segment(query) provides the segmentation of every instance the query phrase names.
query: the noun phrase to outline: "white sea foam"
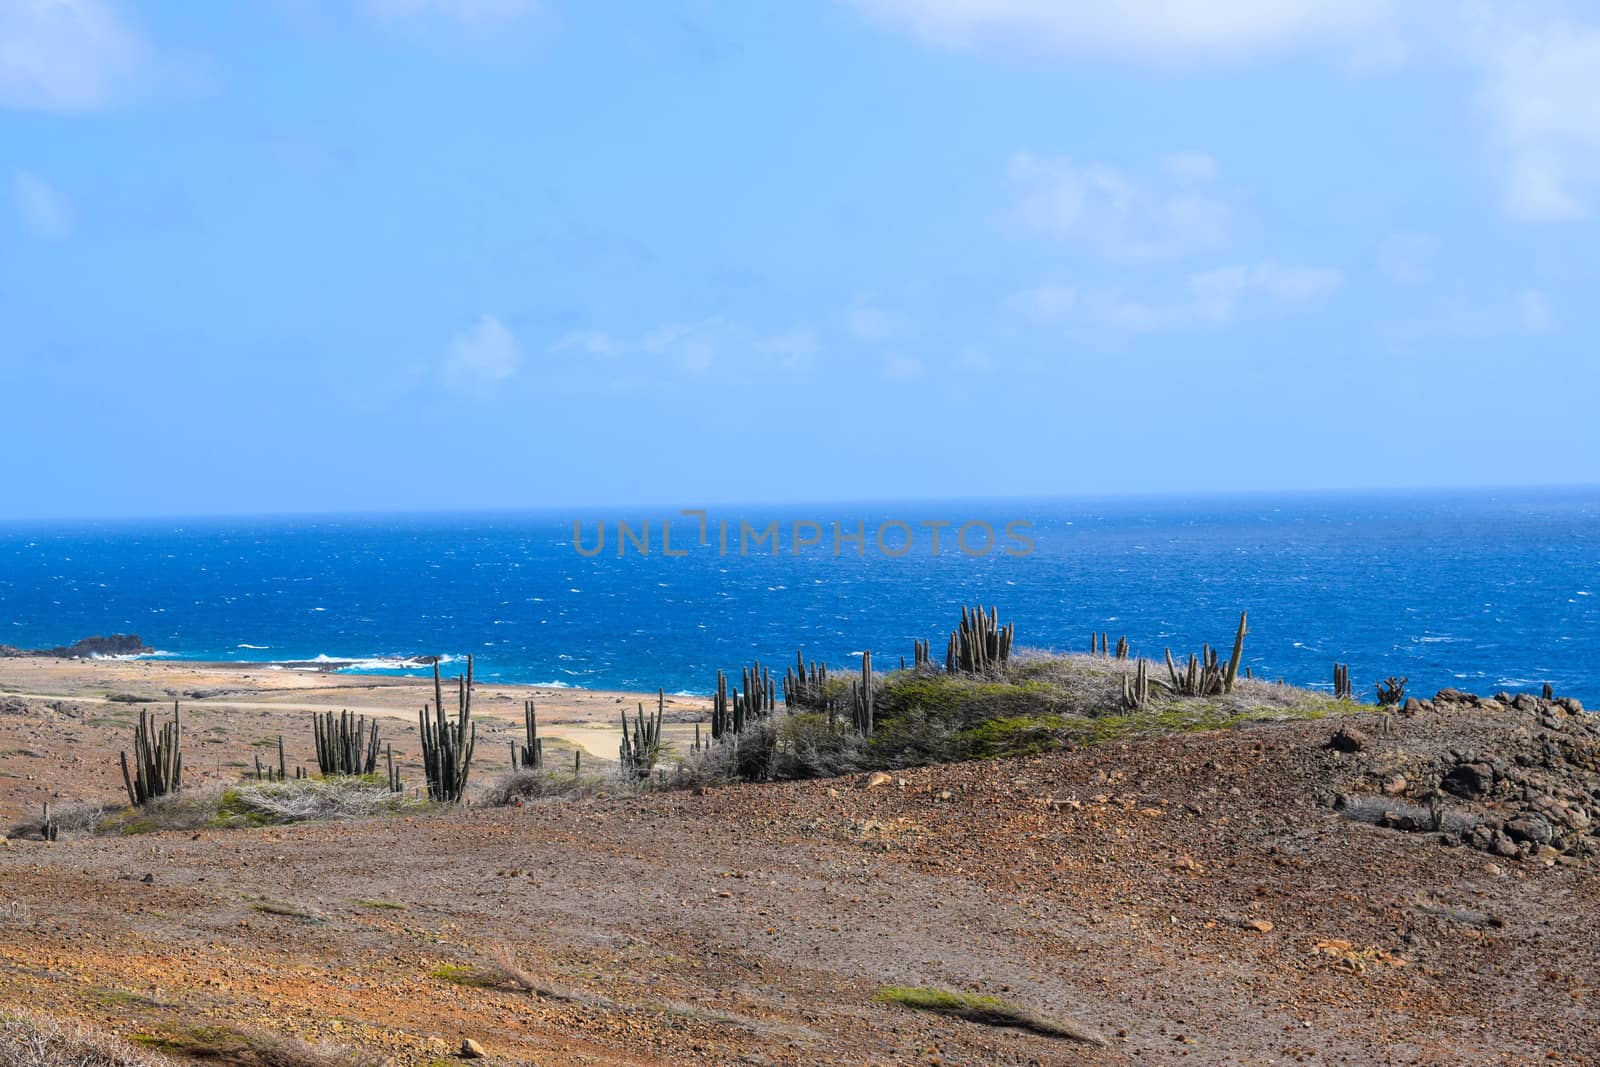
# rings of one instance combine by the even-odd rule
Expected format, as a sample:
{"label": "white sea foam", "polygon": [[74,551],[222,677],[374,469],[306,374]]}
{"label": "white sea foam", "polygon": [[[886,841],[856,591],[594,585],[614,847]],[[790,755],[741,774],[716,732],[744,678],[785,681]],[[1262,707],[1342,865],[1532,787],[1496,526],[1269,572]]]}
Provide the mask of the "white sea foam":
{"label": "white sea foam", "polygon": [[558,680],[547,681],[532,683],[537,687],[564,689],[575,688],[569,683]]}
{"label": "white sea foam", "polygon": [[246,643],[238,643],[235,648],[255,650],[268,650],[272,646],[265,646]]}

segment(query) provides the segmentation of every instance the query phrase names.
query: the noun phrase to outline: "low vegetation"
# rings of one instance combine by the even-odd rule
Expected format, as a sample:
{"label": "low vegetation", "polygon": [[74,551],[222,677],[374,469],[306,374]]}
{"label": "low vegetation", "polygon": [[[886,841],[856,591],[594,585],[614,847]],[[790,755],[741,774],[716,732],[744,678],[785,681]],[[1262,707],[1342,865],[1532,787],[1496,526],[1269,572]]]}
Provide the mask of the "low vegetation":
{"label": "low vegetation", "polygon": [[127,1042],[79,1023],[66,1023],[37,1014],[0,1015],[0,1067],[170,1067],[172,1060],[136,1048]]}
{"label": "low vegetation", "polygon": [[1050,1017],[998,998],[926,987],[909,987],[893,986],[879,990],[875,999],[881,1002],[952,1017],[979,1024],[1019,1029],[1045,1036],[1101,1045],[1108,1043],[1103,1035],[1080,1023]]}

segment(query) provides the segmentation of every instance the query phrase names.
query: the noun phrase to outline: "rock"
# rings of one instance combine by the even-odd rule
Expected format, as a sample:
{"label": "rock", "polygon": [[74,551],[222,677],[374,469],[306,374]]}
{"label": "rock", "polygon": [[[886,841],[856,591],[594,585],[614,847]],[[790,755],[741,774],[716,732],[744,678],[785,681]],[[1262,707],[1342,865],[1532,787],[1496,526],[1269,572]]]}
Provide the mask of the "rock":
{"label": "rock", "polygon": [[1502,703],[1511,703],[1518,711],[1531,712],[1539,710],[1539,700],[1530,694],[1522,693],[1508,700],[1501,694],[1496,694],[1496,700]]}
{"label": "rock", "polygon": [[892,776],[882,771],[874,771],[858,781],[858,785],[862,788],[871,789],[893,785],[894,780]]}
{"label": "rock", "polygon": [[1542,815],[1535,812],[1525,812],[1506,824],[1505,831],[1506,835],[1515,841],[1540,845],[1549,843],[1554,835],[1550,822]]}
{"label": "rock", "polygon": [[949,801],[953,799],[953,793],[947,789],[945,790],[940,790],[936,795],[936,799],[942,801]]}
{"label": "rock", "polygon": [[1453,688],[1448,687],[1438,691],[1433,698],[1436,703],[1475,703],[1479,700],[1475,695]]}
{"label": "rock", "polygon": [[1502,703],[1513,703],[1513,698],[1507,691],[1501,691],[1493,694],[1493,699]]}
{"label": "rock", "polygon": [[1359,730],[1349,725],[1343,725],[1333,734],[1328,743],[1328,747],[1341,752],[1351,753],[1363,750],[1368,742],[1367,736]]}
{"label": "rock", "polygon": [[1395,774],[1386,779],[1382,785],[1382,792],[1388,796],[1398,796],[1405,792],[1409,783],[1403,775]]}
{"label": "rock", "polygon": [[486,1054],[482,1046],[473,1039],[467,1038],[462,1041],[459,1051],[459,1057],[466,1059],[472,1059],[483,1058]]}
{"label": "rock", "polygon": [[1270,933],[1274,928],[1274,924],[1267,920],[1250,920],[1243,924],[1245,928],[1261,933]]}
{"label": "rock", "polygon": [[1570,697],[1561,697],[1556,699],[1555,703],[1570,714],[1575,715],[1581,714],[1584,709],[1581,703],[1578,699]]}
{"label": "rock", "polygon": [[1495,714],[1501,712],[1506,707],[1494,699],[1476,701],[1476,706],[1478,710],[1488,714]]}
{"label": "rock", "polygon": [[1414,716],[1424,710],[1423,701],[1415,697],[1408,697],[1404,702],[1401,710],[1402,714],[1408,717]]}
{"label": "rock", "polygon": [[1459,764],[1444,775],[1440,783],[1441,788],[1455,795],[1469,799],[1485,795],[1492,789],[1494,781],[1494,770],[1486,763],[1472,762]]}

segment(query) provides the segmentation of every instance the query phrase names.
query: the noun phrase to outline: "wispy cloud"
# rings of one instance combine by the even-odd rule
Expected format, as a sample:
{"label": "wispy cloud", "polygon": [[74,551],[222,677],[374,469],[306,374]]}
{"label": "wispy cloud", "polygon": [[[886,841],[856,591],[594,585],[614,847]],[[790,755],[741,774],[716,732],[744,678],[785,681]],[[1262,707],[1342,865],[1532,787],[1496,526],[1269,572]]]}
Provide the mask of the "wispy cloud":
{"label": "wispy cloud", "polygon": [[1218,329],[1261,313],[1311,306],[1336,291],[1343,284],[1342,274],[1331,269],[1263,262],[1192,272],[1185,276],[1174,294],[1152,297],[1131,295],[1114,287],[1074,291],[1070,303],[1051,294],[1067,291],[1053,285],[1015,294],[1010,301],[1014,307],[1037,311],[1041,296],[1050,316],[1033,315],[1034,319],[1048,323],[1075,322],[1091,328],[1130,333],[1148,333]]}
{"label": "wispy cloud", "polygon": [[150,53],[141,34],[110,0],[5,0],[0,3],[0,107],[59,112],[97,111],[120,103],[141,89],[149,73]]}
{"label": "wispy cloud", "polygon": [[68,235],[73,230],[74,216],[70,202],[59,190],[39,176],[28,171],[20,170],[14,173],[14,197],[19,218],[26,231],[40,238],[59,238]]}
{"label": "wispy cloud", "polygon": [[496,316],[485,314],[471,327],[456,335],[448,345],[441,367],[441,378],[447,386],[461,392],[483,394],[492,386],[512,378],[521,366],[523,354],[520,344],[510,330]]}
{"label": "wispy cloud", "polygon": [[534,0],[361,0],[361,7],[368,14],[380,20],[400,20],[431,16],[445,19],[472,28],[490,27],[523,19],[541,12],[541,4]]}
{"label": "wispy cloud", "polygon": [[884,24],[904,28],[938,45],[955,48],[1002,47],[1072,56],[1106,54],[1141,60],[1182,61],[1239,57],[1311,43],[1365,41],[1386,31],[1392,12],[1387,0],[1210,0],[1204,3],[1174,3],[1169,0],[1100,0],[1091,4],[1054,0],[853,0],[854,5]]}
{"label": "wispy cloud", "polygon": [[1600,39],[1600,27],[1563,21],[1532,23],[1517,8],[1497,12],[1481,25],[1474,50],[1485,71],[1481,99],[1491,125],[1492,140],[1505,160],[1504,207],[1515,218],[1539,223],[1585,218],[1592,214],[1590,201],[1600,180]]}
{"label": "wispy cloud", "polygon": [[619,369],[637,372],[640,379],[649,379],[663,369],[679,375],[701,376],[715,368],[736,375],[761,367],[774,367],[791,373],[809,369],[820,346],[812,330],[799,326],[777,332],[763,332],[721,315],[696,320],[666,322],[631,338],[609,330],[583,329],[566,332],[548,347],[549,352],[599,357],[614,363],[635,357],[631,365],[608,372],[614,375]]}
{"label": "wispy cloud", "polygon": [[1131,262],[1173,258],[1226,244],[1230,209],[1209,188],[1217,169],[1210,157],[1194,154],[1169,158],[1154,174],[1138,177],[1109,164],[1039,156],[1026,152],[1013,155],[1008,168],[1015,217],[1026,229],[1050,237],[1082,243],[1113,260]]}

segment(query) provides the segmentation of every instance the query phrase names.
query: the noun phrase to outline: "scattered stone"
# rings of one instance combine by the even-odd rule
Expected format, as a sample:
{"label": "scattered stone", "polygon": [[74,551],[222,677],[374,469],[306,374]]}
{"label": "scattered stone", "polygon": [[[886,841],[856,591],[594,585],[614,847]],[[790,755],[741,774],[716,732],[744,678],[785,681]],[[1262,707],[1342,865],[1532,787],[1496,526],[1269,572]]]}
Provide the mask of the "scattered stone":
{"label": "scattered stone", "polygon": [[1261,933],[1268,933],[1272,932],[1274,928],[1274,924],[1270,921],[1257,919],[1259,920],[1250,920],[1243,924],[1245,928]]}
{"label": "scattered stone", "polygon": [[1388,796],[1397,796],[1405,793],[1409,783],[1403,775],[1396,774],[1387,778],[1382,785],[1382,792]]}
{"label": "scattered stone", "polygon": [[482,1046],[473,1039],[467,1038],[462,1041],[459,1051],[459,1056],[464,1059],[472,1059],[483,1058],[486,1054]]}
{"label": "scattered stone", "polygon": [[1337,751],[1351,753],[1362,751],[1368,743],[1368,738],[1363,732],[1347,724],[1341,726],[1332,736],[1328,743],[1329,747]]}
{"label": "scattered stone", "polygon": [[1442,789],[1460,797],[1468,799],[1484,796],[1492,790],[1494,783],[1494,771],[1488,763],[1471,762],[1457,765],[1444,775],[1440,783]]}
{"label": "scattered stone", "polygon": [[874,771],[858,781],[859,787],[868,789],[879,788],[894,784],[894,777],[885,772],[881,771]]}

